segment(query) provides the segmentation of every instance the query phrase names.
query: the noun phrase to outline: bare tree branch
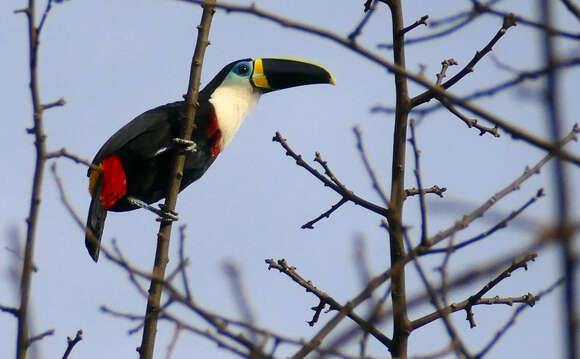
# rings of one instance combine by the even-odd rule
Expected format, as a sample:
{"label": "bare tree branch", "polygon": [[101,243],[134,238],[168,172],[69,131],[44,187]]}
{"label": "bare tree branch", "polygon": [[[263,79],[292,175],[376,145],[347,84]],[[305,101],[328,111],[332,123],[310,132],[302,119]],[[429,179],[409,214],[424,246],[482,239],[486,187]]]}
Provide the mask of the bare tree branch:
{"label": "bare tree branch", "polygon": [[[330,307],[330,310],[343,311],[349,304],[348,302],[345,307],[339,303],[333,298],[326,293],[316,288],[311,282],[304,279],[296,272],[295,267],[289,266],[285,260],[283,259],[276,261],[272,259],[267,259],[268,269],[275,269],[285,274],[302,287],[308,292],[313,293],[320,301],[319,306],[311,308],[315,311],[315,317],[308,323],[312,327],[316,322],[319,314],[324,308],[327,303]],[[370,323],[361,318],[351,310],[348,310],[346,315],[356,323],[366,332],[373,336],[390,350],[392,345],[392,340],[386,336]]]}
{"label": "bare tree branch", "polygon": [[18,308],[1,305],[0,306],[0,310],[1,312],[5,312],[11,314],[16,317],[20,316],[19,315],[19,310]]}
{"label": "bare tree branch", "polygon": [[83,332],[82,330],[78,330],[74,338],[67,337],[67,347],[62,357],[62,359],[68,359],[70,354],[75,346],[77,344],[83,339],[82,334],[83,336]]}
{"label": "bare tree branch", "polygon": [[[570,359],[578,358],[580,354],[577,337],[578,329],[578,316],[576,298],[576,263],[574,259],[574,250],[572,233],[569,229],[570,209],[568,174],[563,162],[557,157],[553,174],[556,185],[557,223],[558,228],[557,237],[560,243],[562,269],[565,280],[565,287],[563,319],[566,324],[565,329],[565,335],[567,355]],[[559,71],[553,67],[556,61],[556,45],[553,40],[554,34],[544,31],[543,36],[543,50],[546,67],[550,69],[547,74],[545,89],[545,101],[546,116],[550,129],[553,142],[561,137],[563,125],[559,106],[560,94]],[[539,0],[542,17],[546,22],[546,27],[551,28],[554,16],[553,1],[547,0]]]}
{"label": "bare tree branch", "polygon": [[508,223],[515,218],[540,198],[544,196],[544,192],[543,189],[539,189],[536,193],[536,195],[526,202],[526,203],[516,210],[510,213],[507,217],[503,219],[491,228],[470,239],[461,242],[450,247],[444,248],[437,248],[431,249],[424,254],[428,254],[454,252],[469,245],[470,245],[490,236],[498,230],[502,229],[507,227]]}
{"label": "bare tree branch", "polygon": [[[475,65],[487,54],[492,51],[493,47],[505,34],[509,28],[516,25],[515,16],[510,14],[505,16],[501,27],[495,35],[483,49],[475,52],[476,53],[469,63],[458,73],[440,86],[447,90],[462,79],[468,74],[474,71]],[[415,107],[430,100],[436,96],[430,89],[416,96],[410,100],[410,104],[411,108]]]}
{"label": "bare tree branch", "polygon": [[572,2],[572,0],[561,0],[562,2],[573,16],[575,16],[580,22],[580,7]]}
{"label": "bare tree branch", "polygon": [[405,199],[409,197],[421,194],[425,195],[426,194],[435,194],[441,198],[443,198],[443,193],[447,191],[447,187],[440,187],[436,185],[433,186],[428,188],[425,188],[420,191],[416,188],[406,189],[405,192]]}
{"label": "bare tree branch", "polygon": [[43,110],[52,106],[43,106],[40,97],[38,77],[39,38],[43,26],[51,8],[51,1],[48,2],[40,23],[36,27],[36,0],[29,0],[27,8],[21,11],[27,16],[29,53],[30,88],[33,113],[32,119],[33,127],[27,132],[34,136],[35,150],[36,155],[27,223],[28,225],[21,273],[19,294],[21,299],[18,311],[18,322],[16,352],[16,359],[26,359],[28,347],[33,338],[29,338],[29,313],[30,295],[32,278],[37,225],[46,158],[46,138],[43,121]]}
{"label": "bare tree branch", "polygon": [[[346,199],[358,205],[382,216],[387,217],[389,216],[389,210],[385,208],[372,203],[356,195],[345,187],[335,176],[333,180],[328,178],[319,172],[302,159],[302,156],[293,151],[289,146],[285,138],[284,139],[278,131],[273,138],[273,141],[280,143],[282,147],[286,150],[286,155],[294,159],[297,165],[304,168],[315,177],[321,181],[325,186],[329,187]],[[338,181],[339,185],[334,181]]]}
{"label": "bare tree branch", "polygon": [[[157,245],[153,271],[153,279],[150,286],[141,346],[139,348],[140,359],[151,359],[153,355],[161,297],[163,286],[159,280],[163,280],[168,259],[169,240],[171,235],[172,223],[168,221],[161,221],[157,239]],[[185,100],[186,118],[182,123],[180,133],[180,139],[189,140],[195,126],[194,121],[196,111],[199,106],[198,98],[201,75],[201,71],[205,50],[209,43],[208,37],[212,19],[215,12],[215,0],[205,0],[197,37],[196,44],[191,66],[188,90]],[[169,181],[164,208],[168,211],[174,211],[182,178],[182,173],[185,161],[185,152],[176,151],[169,176]]]}
{"label": "bare tree branch", "polygon": [[[532,306],[528,304],[524,304],[519,306],[514,312],[511,317],[506,323],[495,335],[492,339],[474,358],[480,359],[484,357],[489,351],[510,328],[514,325],[517,318],[524,310]],[[547,289],[539,293],[534,297],[534,302],[540,301],[544,296],[552,292],[556,288],[564,282],[563,277]]]}

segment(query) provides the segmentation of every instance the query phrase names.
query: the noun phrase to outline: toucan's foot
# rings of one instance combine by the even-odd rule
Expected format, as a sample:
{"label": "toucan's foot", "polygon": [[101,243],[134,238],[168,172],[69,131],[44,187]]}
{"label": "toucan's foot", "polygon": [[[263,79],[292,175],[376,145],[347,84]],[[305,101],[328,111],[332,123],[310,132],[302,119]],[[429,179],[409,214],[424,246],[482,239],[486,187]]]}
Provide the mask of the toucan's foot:
{"label": "toucan's foot", "polygon": [[173,210],[169,210],[166,205],[162,204],[159,204],[159,209],[157,214],[160,216],[156,219],[156,221],[163,222],[169,222],[178,221],[179,217],[177,212]]}
{"label": "toucan's foot", "polygon": [[127,197],[128,202],[135,206],[145,209],[158,215],[159,217],[155,220],[162,222],[172,222],[178,220],[178,216],[177,212],[168,210],[165,205],[159,203],[159,209],[152,205],[150,205],[136,198],[131,197]]}
{"label": "toucan's foot", "polygon": [[195,142],[190,140],[186,140],[179,138],[173,138],[172,141],[174,145],[179,146],[186,152],[194,152],[197,150],[197,146]]}

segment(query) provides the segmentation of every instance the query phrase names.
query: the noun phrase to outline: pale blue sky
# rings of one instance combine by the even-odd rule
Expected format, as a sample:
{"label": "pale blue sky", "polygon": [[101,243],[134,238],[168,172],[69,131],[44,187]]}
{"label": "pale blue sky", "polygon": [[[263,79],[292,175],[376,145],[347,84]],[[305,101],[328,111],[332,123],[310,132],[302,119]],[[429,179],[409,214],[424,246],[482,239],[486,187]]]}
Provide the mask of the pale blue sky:
{"label": "pale blue sky", "polygon": [[[368,112],[373,105],[394,105],[393,77],[377,66],[327,40],[277,26],[251,16],[218,12],[214,18],[203,70],[203,87],[227,62],[247,57],[283,56],[302,57],[322,63],[334,72],[338,86],[310,86],[267,94],[205,176],[182,193],[178,200],[179,224],[187,223],[187,252],[195,300],[220,314],[240,317],[222,266],[228,260],[239,266],[258,324],[293,337],[310,338],[332,315],[324,313],[314,329],[306,325],[318,300],[278,273],[266,269],[264,258],[285,258],[300,274],[343,303],[356,295],[362,286],[353,259],[355,238],[364,237],[372,274],[379,274],[388,265],[388,245],[378,217],[349,203],[310,231],[298,228],[330,207],[340,199],[294,163],[271,138],[279,130],[293,148],[310,161],[319,150],[339,178],[354,191],[379,203],[357,152],[351,127],[359,125],[376,172],[389,189],[392,117]],[[39,64],[42,102],[65,98],[68,105],[44,113],[48,149],[64,148],[90,160],[104,141],[121,126],[148,108],[180,99],[187,86],[191,57],[201,12],[200,7],[169,0],[71,1],[55,5],[42,34]],[[142,334],[126,336],[132,324],[99,312],[100,305],[134,313],[144,313],[145,301],[130,284],[125,273],[105,259],[95,265],[84,249],[83,235],[61,204],[52,175],[46,171],[35,261],[39,268],[33,282],[34,327],[39,331],[55,328],[56,334],[41,341],[42,357],[59,357],[65,349],[66,338],[82,328],[86,338],[74,349],[73,358],[126,358],[134,356]],[[543,152],[505,135],[498,139],[479,135],[452,116],[440,110],[426,119],[418,129],[424,184],[448,187],[444,200],[429,197],[429,233],[433,234],[456,221],[540,159]],[[2,248],[13,246],[7,235],[13,227],[24,235],[33,162],[32,138],[24,132],[31,122],[28,82],[26,20],[12,11],[25,5],[23,1],[0,2],[0,93],[5,115],[0,147],[4,175],[0,177]],[[508,253],[529,243],[550,219],[555,199],[550,165],[466,232],[456,236],[458,241],[487,228],[532,197],[543,186],[548,196],[528,210],[520,221],[489,240],[453,256],[450,272],[458,272]],[[488,358],[520,357],[545,358],[561,351],[560,290],[520,316],[517,325],[490,354]],[[501,25],[501,18],[485,16],[449,38],[407,47],[408,70],[419,72],[419,64],[427,66],[425,75],[433,80],[442,60],[453,56],[461,67],[490,40]],[[343,34],[349,34],[362,16],[362,1],[277,1],[257,1],[256,6]],[[142,269],[151,268],[158,223],[145,211],[109,215],[103,239],[107,247],[115,237],[125,256]],[[481,106],[523,128],[548,139],[545,116],[538,97],[524,97],[512,90],[497,98],[478,102]],[[539,65],[541,34],[521,25],[509,30],[492,52],[500,61],[523,71]],[[557,251],[549,247],[526,272],[518,271],[489,295],[518,296],[546,288],[558,277]],[[478,327],[470,331],[463,312],[452,316],[465,341],[476,352],[509,317],[513,307],[487,307],[474,310]],[[84,219],[89,202],[85,167],[60,159],[57,164],[72,205]],[[513,75],[498,68],[488,56],[452,92],[461,95],[494,84]],[[446,6],[430,1],[405,2],[405,24],[410,24],[425,14],[438,18],[469,7],[469,0],[449,0]],[[390,21],[383,3],[358,41],[390,59],[391,53],[376,49],[376,44],[390,41]],[[578,118],[579,70],[565,72],[561,103],[566,132]],[[214,358],[233,357],[204,339],[184,333],[173,358],[203,357]],[[410,354],[427,353],[448,344],[447,334],[438,323],[413,333],[410,340]],[[6,277],[13,255],[4,249],[0,253],[0,304],[15,304],[14,287]],[[8,314],[0,314],[0,347],[13,356],[17,322]],[[416,198],[408,200],[405,216],[416,237],[420,223]],[[535,1],[513,0],[500,3],[530,17],[535,15]],[[156,347],[163,356],[174,328],[161,323]],[[580,27],[576,19],[559,10],[558,27],[577,33]],[[412,266],[408,269],[408,291],[411,296],[423,290]],[[449,298],[459,302],[485,283],[481,281]],[[569,41],[561,43],[562,54],[579,53],[579,45]],[[407,187],[415,187],[412,156],[409,151]],[[410,311],[411,318],[433,311],[428,305]],[[528,82],[525,87],[537,95],[542,82]],[[571,168],[570,185],[580,182],[578,168]],[[421,26],[409,34],[409,38],[433,31]],[[424,262],[429,271],[441,263],[438,257]],[[575,211],[579,211],[577,189],[570,194]],[[460,203],[459,213],[441,205]],[[283,346],[278,353],[283,357],[295,349]],[[372,343],[372,353],[380,357],[384,352]],[[574,142],[568,149],[579,154],[580,146]],[[421,89],[411,84],[411,95]],[[460,67],[448,70],[452,76]],[[363,304],[358,313],[367,313]]]}

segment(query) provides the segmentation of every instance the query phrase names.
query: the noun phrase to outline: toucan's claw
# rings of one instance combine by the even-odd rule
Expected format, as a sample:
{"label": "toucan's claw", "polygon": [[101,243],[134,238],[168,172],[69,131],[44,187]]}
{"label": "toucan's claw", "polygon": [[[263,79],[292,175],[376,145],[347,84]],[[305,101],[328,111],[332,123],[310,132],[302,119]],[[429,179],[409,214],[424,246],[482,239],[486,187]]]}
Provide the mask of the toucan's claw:
{"label": "toucan's claw", "polygon": [[178,221],[179,219],[178,214],[177,212],[173,210],[169,210],[166,205],[162,204],[159,204],[159,208],[160,208],[157,213],[159,216],[156,220],[156,221],[161,222],[171,222]]}
{"label": "toucan's claw", "polygon": [[179,220],[177,211],[170,210],[163,204],[159,204],[159,209],[152,205],[147,204],[141,200],[131,197],[127,197],[127,201],[137,207],[143,208],[158,215],[159,216],[156,220],[160,222],[171,222]]}
{"label": "toucan's claw", "polygon": [[181,147],[184,152],[194,152],[197,150],[197,146],[195,142],[190,140],[187,140],[179,138],[173,138],[172,141],[174,145]]}

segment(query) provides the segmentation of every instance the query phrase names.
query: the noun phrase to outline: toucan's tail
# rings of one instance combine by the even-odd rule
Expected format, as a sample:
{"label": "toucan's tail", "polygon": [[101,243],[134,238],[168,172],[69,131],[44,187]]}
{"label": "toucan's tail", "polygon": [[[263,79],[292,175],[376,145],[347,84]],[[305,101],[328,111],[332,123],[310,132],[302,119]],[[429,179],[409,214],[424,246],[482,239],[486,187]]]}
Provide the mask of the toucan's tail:
{"label": "toucan's tail", "polygon": [[99,256],[101,239],[107,214],[107,210],[103,206],[100,199],[100,177],[93,187],[93,191],[91,194],[92,198],[90,204],[86,227],[85,242],[86,247],[89,253],[95,262],[97,262]]}

